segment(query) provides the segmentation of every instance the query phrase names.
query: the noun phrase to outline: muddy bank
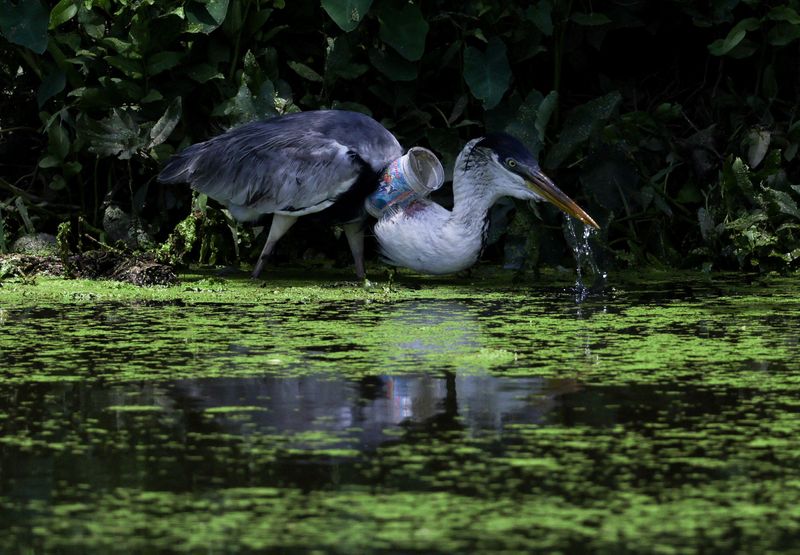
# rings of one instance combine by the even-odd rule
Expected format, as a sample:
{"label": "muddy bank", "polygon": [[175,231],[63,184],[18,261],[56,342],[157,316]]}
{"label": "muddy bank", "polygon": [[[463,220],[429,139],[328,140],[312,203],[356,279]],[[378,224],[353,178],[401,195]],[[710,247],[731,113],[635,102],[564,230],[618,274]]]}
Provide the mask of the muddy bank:
{"label": "muddy bank", "polygon": [[105,250],[92,250],[62,258],[53,254],[18,254],[0,255],[0,275],[7,277],[14,276],[32,277],[42,275],[94,279],[108,279],[131,283],[140,286],[167,285],[177,283],[177,277],[174,269],[171,265],[158,262],[151,254],[134,254]]}

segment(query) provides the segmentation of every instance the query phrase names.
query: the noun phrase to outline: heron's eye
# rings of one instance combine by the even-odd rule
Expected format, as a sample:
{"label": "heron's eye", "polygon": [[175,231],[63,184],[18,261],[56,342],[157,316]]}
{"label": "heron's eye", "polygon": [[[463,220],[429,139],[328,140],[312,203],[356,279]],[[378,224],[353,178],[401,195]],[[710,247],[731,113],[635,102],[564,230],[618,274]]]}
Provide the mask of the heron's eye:
{"label": "heron's eye", "polygon": [[514,168],[517,166],[517,162],[513,159],[512,158],[508,158],[506,161],[506,165],[510,168]]}

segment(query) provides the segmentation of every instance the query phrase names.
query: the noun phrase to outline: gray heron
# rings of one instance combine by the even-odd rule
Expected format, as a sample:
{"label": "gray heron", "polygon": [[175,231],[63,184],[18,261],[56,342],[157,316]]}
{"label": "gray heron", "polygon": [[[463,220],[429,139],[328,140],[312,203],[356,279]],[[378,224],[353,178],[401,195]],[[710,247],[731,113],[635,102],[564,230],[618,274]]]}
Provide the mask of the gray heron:
{"label": "gray heron", "polygon": [[[265,214],[274,215],[266,242],[252,274],[257,278],[277,242],[301,216],[324,211],[337,223],[341,223],[353,255],[357,277],[365,277],[363,244],[367,217],[363,202],[376,189],[380,173],[404,152],[396,138],[380,124],[366,115],[349,111],[323,110],[293,113],[243,125],[218,136],[186,148],[169,160],[157,178],[164,183],[189,183],[192,188],[224,204],[238,221],[253,221]],[[403,208],[391,208],[373,228],[383,257],[391,264],[430,274],[443,274],[461,271],[475,263],[480,255],[488,226],[488,213],[493,203],[503,196],[549,202],[592,227],[599,228],[592,218],[562,191],[540,170],[538,163],[520,141],[506,134],[496,133],[469,142],[457,158],[453,181],[454,203],[452,211],[425,199]]]}

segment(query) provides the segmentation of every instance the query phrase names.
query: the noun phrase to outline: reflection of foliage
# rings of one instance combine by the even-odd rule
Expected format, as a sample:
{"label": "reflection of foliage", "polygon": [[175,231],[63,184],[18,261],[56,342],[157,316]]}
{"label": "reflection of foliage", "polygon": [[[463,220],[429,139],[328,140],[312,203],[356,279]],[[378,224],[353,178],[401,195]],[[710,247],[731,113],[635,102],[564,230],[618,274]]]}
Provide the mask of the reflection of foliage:
{"label": "reflection of foliage", "polygon": [[[188,211],[188,195],[178,188],[150,186],[160,164],[178,148],[245,121],[302,109],[329,107],[364,111],[377,117],[407,145],[430,145],[450,166],[463,142],[487,129],[505,129],[524,140],[567,192],[577,197],[604,227],[601,242],[618,262],[781,268],[798,267],[798,174],[789,169],[800,144],[800,124],[796,119],[796,55],[800,34],[800,1],[761,3],[749,0],[710,3],[542,0],[530,6],[520,3],[377,0],[61,0],[48,11],[37,2],[0,1],[0,151],[3,197],[0,201],[0,249],[6,249],[15,233],[56,227],[57,222],[80,213],[91,225],[100,226],[105,198],[125,203],[163,236]],[[541,211],[547,225],[534,236],[538,244],[561,232],[551,209]],[[513,228],[530,228],[526,215]]]}

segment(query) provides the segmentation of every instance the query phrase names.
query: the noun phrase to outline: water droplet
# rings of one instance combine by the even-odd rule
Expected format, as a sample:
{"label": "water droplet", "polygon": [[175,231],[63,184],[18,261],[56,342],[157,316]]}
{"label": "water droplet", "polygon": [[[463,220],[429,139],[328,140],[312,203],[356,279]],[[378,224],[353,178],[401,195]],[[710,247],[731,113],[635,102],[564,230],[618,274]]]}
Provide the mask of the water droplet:
{"label": "water droplet", "polygon": [[576,282],[574,288],[576,304],[579,304],[586,300],[591,292],[591,288],[586,286],[583,281],[583,271],[584,265],[588,266],[595,277],[595,286],[600,286],[604,285],[607,277],[607,272],[600,269],[595,259],[594,251],[592,250],[589,240],[595,232],[595,230],[581,223],[582,229],[580,240],[577,234],[575,228],[577,221],[570,217],[565,215],[565,224],[567,239],[572,249],[576,262]]}

